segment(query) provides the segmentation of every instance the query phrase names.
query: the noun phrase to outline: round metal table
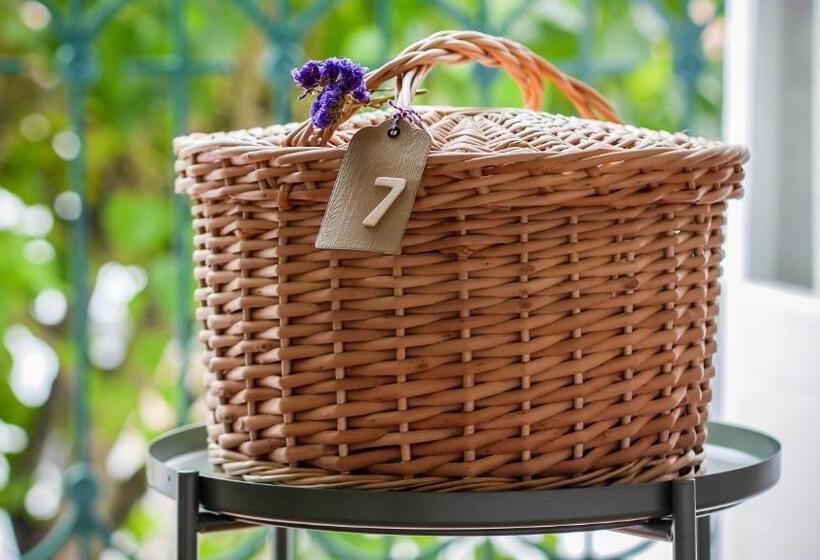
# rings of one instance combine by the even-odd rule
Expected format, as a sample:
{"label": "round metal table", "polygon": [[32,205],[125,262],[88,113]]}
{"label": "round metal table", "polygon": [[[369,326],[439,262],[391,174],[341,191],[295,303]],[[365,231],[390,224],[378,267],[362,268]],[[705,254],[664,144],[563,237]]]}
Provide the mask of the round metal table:
{"label": "round metal table", "polygon": [[510,492],[462,492],[444,493],[364,491],[308,488],[247,482],[223,478],[213,473],[205,448],[206,434],[204,426],[189,426],[167,433],[150,444],[147,471],[149,486],[177,501],[177,559],[194,560],[197,556],[197,533],[232,529],[252,525],[276,526],[275,560],[286,560],[290,557],[288,528],[391,534],[457,535],[493,535],[573,532],[613,529],[649,538],[673,542],[674,560],[709,560],[709,515],[735,505],[774,486],[780,475],[780,445],[773,437],[745,428],[714,422],[710,423],[707,450],[707,472],[699,477],[635,485]]}

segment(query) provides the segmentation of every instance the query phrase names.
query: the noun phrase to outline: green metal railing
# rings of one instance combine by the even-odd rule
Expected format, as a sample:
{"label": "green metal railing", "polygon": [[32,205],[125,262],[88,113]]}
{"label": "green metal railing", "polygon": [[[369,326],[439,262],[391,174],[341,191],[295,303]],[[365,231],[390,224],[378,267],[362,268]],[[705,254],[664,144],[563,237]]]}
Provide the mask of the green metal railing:
{"label": "green metal railing", "polygon": [[[112,530],[98,515],[99,485],[91,463],[89,442],[92,428],[89,398],[88,317],[89,289],[89,213],[87,205],[86,108],[90,88],[99,77],[93,47],[101,33],[124,6],[140,4],[140,0],[107,0],[88,5],[82,0],[68,0],[65,9],[58,9],[51,0],[39,0],[51,12],[51,30],[60,45],[56,52],[67,102],[70,128],[79,141],[80,153],[68,163],[69,188],[81,202],[81,214],[71,222],[70,278],[72,319],[73,379],[71,398],[72,467],[65,472],[67,512],[42,542],[23,556],[28,560],[53,558],[71,539],[76,542],[78,559],[91,559],[94,538],[107,547],[116,547],[111,538]],[[273,49],[264,73],[274,95],[271,104],[274,121],[283,122],[292,118],[288,92],[291,85],[289,70],[303,61],[303,45],[314,24],[342,0],[317,0],[297,11],[288,0],[275,1],[275,17],[257,0],[228,0],[233,7],[245,14]],[[192,82],[202,76],[225,72],[232,67],[229,61],[201,61],[193,56],[185,15],[187,0],[171,0],[169,25],[174,52],[166,59],[134,61],[131,65],[133,73],[155,76],[169,81],[171,89],[172,134],[183,134],[188,127]],[[179,345],[181,370],[178,385],[178,422],[186,423],[192,398],[187,388],[189,350],[193,332],[189,235],[191,214],[184,198],[173,196],[174,250],[177,266],[177,313],[175,331]],[[644,4],[662,18],[667,25],[674,50],[674,72],[684,91],[684,107],[680,122],[681,128],[690,128],[695,113],[696,83],[705,66],[700,41],[702,28],[687,17],[685,1],[677,8],[662,0],[644,0]],[[474,13],[464,9],[460,1],[434,0],[429,5],[451,20],[455,26],[505,35],[519,16],[534,4],[533,0],[522,0],[506,19],[491,21],[489,0],[477,0]],[[602,75],[626,73],[632,64],[597,64],[593,59],[597,5],[594,0],[582,0],[583,25],[580,31],[578,57],[560,64],[582,79],[593,82]],[[394,25],[394,3],[389,0],[373,0],[373,19],[386,48]],[[262,550],[266,539],[264,532],[256,532],[226,558],[248,558]],[[491,69],[476,66],[474,75],[482,104],[489,104],[489,90],[497,74]],[[315,538],[315,543],[339,557],[362,558],[325,535]],[[24,65],[15,59],[0,58],[0,75],[19,73]],[[491,558],[493,544],[488,539],[481,552]],[[629,558],[647,546],[643,544],[620,557]],[[589,544],[586,559],[598,559]],[[554,553],[542,548],[547,557],[554,558]]]}
{"label": "green metal railing", "polygon": [[[192,82],[199,77],[227,72],[232,66],[229,61],[199,61],[192,54],[185,18],[186,0],[171,0],[171,26],[173,38],[173,55],[161,60],[141,60],[132,64],[132,71],[137,74],[161,76],[171,82],[171,97],[172,135],[176,137],[188,132],[189,110]],[[175,258],[177,263],[176,296],[177,313],[176,322],[176,337],[179,347],[179,362],[177,418],[178,424],[183,425],[188,422],[190,406],[193,400],[188,385],[191,340],[193,331],[192,314],[192,301],[190,292],[191,278],[191,249],[189,241],[190,219],[190,209],[184,196],[172,196],[174,234],[173,241]]]}

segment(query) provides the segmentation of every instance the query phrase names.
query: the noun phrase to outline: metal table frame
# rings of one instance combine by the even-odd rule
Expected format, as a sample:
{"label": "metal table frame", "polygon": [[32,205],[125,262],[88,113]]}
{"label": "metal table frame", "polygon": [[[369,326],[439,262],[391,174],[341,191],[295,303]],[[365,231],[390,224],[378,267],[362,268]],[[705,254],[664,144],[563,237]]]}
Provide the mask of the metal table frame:
{"label": "metal table frame", "polygon": [[275,526],[274,560],[290,560],[292,556],[290,532],[291,528],[388,534],[458,535],[517,535],[588,531],[608,529],[673,543],[674,560],[710,560],[709,516],[771,488],[780,477],[780,444],[770,436],[744,428],[711,422],[708,450],[723,457],[717,468],[698,477],[635,485],[510,492],[464,492],[442,493],[406,492],[374,492],[338,489],[319,489],[247,482],[219,477],[210,470],[204,448],[205,430],[203,426],[180,428],[157,439],[149,446],[148,485],[177,501],[177,560],[196,560],[199,534],[258,525]]}

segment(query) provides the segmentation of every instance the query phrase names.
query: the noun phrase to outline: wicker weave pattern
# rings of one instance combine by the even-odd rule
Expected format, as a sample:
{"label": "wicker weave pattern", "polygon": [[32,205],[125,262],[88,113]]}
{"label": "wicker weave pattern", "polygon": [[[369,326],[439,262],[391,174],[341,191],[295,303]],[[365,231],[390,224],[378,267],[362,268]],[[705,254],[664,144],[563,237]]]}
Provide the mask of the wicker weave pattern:
{"label": "wicker weave pattern", "polygon": [[500,490],[649,481],[687,474],[701,464],[713,361],[725,199],[740,196],[746,149],[611,123],[518,110],[420,108],[434,144],[399,256],[317,250],[313,244],[346,144],[354,131],[389,117],[380,111],[355,116],[323,139],[325,147],[292,145],[315,143],[316,135],[302,124],[177,139],[178,189],[193,198],[199,309],[206,361],[212,459],[229,475],[257,481],[370,489]]}

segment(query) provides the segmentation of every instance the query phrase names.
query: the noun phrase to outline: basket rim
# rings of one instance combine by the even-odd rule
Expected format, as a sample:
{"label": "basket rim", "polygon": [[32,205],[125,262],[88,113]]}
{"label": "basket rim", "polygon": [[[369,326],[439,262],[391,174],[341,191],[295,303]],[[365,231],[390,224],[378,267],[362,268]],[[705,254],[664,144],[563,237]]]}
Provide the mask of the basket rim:
{"label": "basket rim", "polygon": [[[749,151],[745,146],[696,136],[691,136],[683,132],[673,132],[554,113],[533,111],[528,109],[508,107],[461,107],[445,105],[426,105],[415,107],[422,114],[433,112],[443,115],[468,116],[508,113],[541,115],[550,119],[559,119],[591,129],[620,131],[625,135],[647,134],[668,140],[674,139],[691,144],[687,146],[663,144],[626,148],[600,142],[593,148],[588,147],[564,150],[545,150],[524,147],[500,152],[473,149],[445,150],[433,147],[429,156],[435,160],[458,161],[462,159],[474,159],[482,156],[492,160],[494,155],[509,157],[543,157],[556,158],[556,164],[565,156],[576,161],[581,154],[586,157],[619,154],[629,159],[636,156],[673,154],[688,155],[709,153],[738,160],[742,164],[749,158]],[[274,124],[263,127],[207,132],[193,132],[173,138],[173,149],[176,156],[182,158],[198,153],[224,148],[248,148],[248,152],[264,151],[274,157],[295,152],[308,153],[346,151],[347,143],[341,138],[336,145],[322,146],[284,146],[270,140],[276,133],[282,135],[300,123],[291,122],[284,124]],[[362,113],[341,127],[339,131],[349,133],[360,128],[355,126],[364,119],[384,116],[383,121],[390,117],[388,111],[376,110]]]}

